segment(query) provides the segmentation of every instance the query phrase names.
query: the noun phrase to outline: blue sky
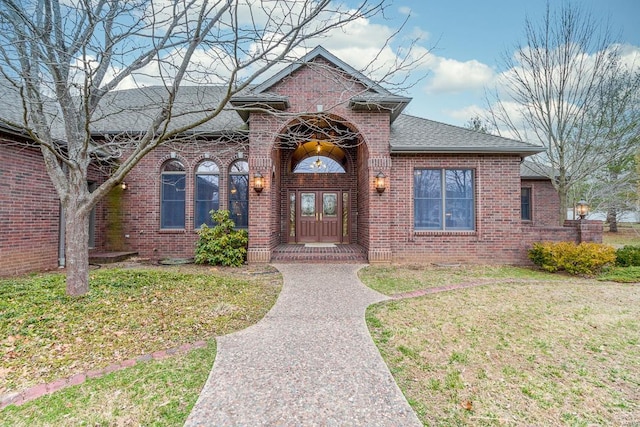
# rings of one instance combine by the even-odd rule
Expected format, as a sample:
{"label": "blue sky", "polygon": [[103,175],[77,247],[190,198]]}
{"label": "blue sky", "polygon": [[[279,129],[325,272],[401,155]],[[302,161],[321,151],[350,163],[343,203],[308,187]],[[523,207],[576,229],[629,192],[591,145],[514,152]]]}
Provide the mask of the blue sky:
{"label": "blue sky", "polygon": [[[535,23],[543,23],[547,0],[388,0],[384,16],[356,20],[319,38],[308,40],[305,46],[294,49],[290,56],[297,59],[319,44],[347,63],[375,80],[380,77],[366,71],[373,58],[380,59],[376,65],[393,64],[398,57],[398,47],[417,37],[419,41],[415,48],[415,53],[425,55],[424,60],[412,70],[410,76],[413,86],[394,86],[392,81],[381,81],[382,85],[394,92],[414,98],[404,113],[461,126],[486,109],[485,92],[493,89],[500,74],[507,71],[499,68],[503,55],[512,55],[517,44],[525,42],[524,23],[527,16]],[[623,44],[627,62],[634,61],[636,69],[640,70],[640,0],[573,0],[573,4],[603,23],[608,21],[613,34]],[[212,70],[224,73],[225,67],[219,67],[220,60],[214,47],[212,56],[205,51],[195,54],[192,60],[194,68],[207,71],[194,76],[217,76]],[[121,88],[160,83],[155,62],[141,70],[135,81],[129,79],[121,84]],[[260,16],[262,3],[251,2],[251,14],[244,10],[248,22],[261,21]],[[337,0],[330,8],[353,5],[363,0]],[[549,0],[552,10],[559,8],[566,0]],[[256,80],[257,84],[280,69],[276,67]],[[401,34],[395,34],[408,15],[409,19]],[[293,4],[296,0],[277,0],[281,2]],[[385,44],[392,37],[393,43]],[[373,5],[379,0],[370,0]]]}
{"label": "blue sky", "polygon": [[[395,19],[391,21],[376,19],[371,22],[392,28],[410,10],[411,16],[405,33],[423,33],[425,37],[421,45],[428,48],[433,46],[432,54],[436,60],[426,67],[422,67],[414,72],[414,76],[427,76],[413,87],[408,95],[414,99],[404,112],[456,125],[465,125],[475,108],[485,107],[484,94],[485,85],[491,85],[492,75],[504,70],[498,69],[501,56],[514,50],[516,43],[525,41],[523,25],[527,16],[535,22],[542,22],[547,4],[546,0],[434,0],[396,1],[389,10],[389,16],[395,15]],[[609,22],[613,32],[619,35],[619,40],[634,47],[632,51],[640,53],[640,0],[581,0],[577,3],[584,11],[590,11],[596,19]],[[552,9],[562,3],[551,0]],[[336,55],[349,62],[350,58],[341,57],[339,50]]]}

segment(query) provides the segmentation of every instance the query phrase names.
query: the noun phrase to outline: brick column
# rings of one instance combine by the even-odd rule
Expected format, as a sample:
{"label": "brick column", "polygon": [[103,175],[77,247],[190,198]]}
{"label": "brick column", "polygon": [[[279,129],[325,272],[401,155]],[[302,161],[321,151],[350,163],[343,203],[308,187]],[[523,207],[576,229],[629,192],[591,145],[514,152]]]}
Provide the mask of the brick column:
{"label": "brick column", "polygon": [[564,225],[566,227],[574,227],[577,231],[577,243],[587,242],[602,243],[603,229],[603,222],[595,220],[583,220],[565,220]]}
{"label": "brick column", "polygon": [[[272,198],[277,196],[277,192],[274,186],[270,171],[272,170],[273,164],[272,159],[267,156],[250,156],[249,157],[249,227],[248,231],[249,235],[249,243],[247,257],[247,263],[268,263],[271,259],[271,252],[270,241],[272,232],[271,228],[274,213],[272,207]],[[261,193],[255,192],[253,188],[253,177],[256,172],[260,172],[264,179],[264,188]]]}
{"label": "brick column", "polygon": [[[368,190],[370,193],[369,202],[369,242],[368,259],[370,263],[390,263],[392,259],[392,253],[390,240],[391,236],[390,228],[392,220],[392,192],[390,187],[391,161],[390,156],[380,156],[370,158],[368,162],[369,176]],[[386,190],[380,194],[376,191],[374,184],[375,178],[380,171],[385,175]]]}

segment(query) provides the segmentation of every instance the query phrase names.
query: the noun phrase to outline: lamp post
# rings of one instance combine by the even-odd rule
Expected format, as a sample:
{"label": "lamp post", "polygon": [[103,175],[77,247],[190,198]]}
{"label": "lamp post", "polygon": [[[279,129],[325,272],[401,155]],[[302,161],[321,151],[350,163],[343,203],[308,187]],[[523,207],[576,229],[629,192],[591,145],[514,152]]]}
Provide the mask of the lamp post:
{"label": "lamp post", "polygon": [[581,200],[577,202],[576,207],[576,212],[581,220],[585,219],[585,218],[589,211],[589,205],[586,201],[582,200]]}

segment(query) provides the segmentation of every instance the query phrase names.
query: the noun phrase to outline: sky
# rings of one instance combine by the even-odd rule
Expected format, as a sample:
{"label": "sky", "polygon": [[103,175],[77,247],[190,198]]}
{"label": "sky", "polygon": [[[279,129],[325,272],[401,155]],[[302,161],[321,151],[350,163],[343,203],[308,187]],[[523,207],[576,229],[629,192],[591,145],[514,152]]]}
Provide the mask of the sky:
{"label": "sky", "polygon": [[[505,54],[512,55],[516,44],[525,42],[524,23],[526,18],[538,23],[543,21],[547,0],[394,0],[386,14],[387,19],[373,18],[358,35],[367,39],[370,45],[381,44],[385,35],[398,28],[403,18],[410,17],[401,36],[408,37],[418,34],[422,36],[418,48],[431,49],[428,62],[413,71],[411,77],[413,81],[423,78],[405,94],[413,98],[404,113],[461,126],[465,125],[475,113],[486,107],[485,90],[494,87],[495,78],[501,72],[500,61]],[[628,50],[640,54],[640,0],[581,0],[573,3],[602,23],[608,22],[617,39],[628,46]],[[354,43],[328,39],[322,44],[342,60],[352,65],[361,58],[356,49],[365,49],[363,42]],[[552,9],[560,5],[560,1],[550,0]]]}

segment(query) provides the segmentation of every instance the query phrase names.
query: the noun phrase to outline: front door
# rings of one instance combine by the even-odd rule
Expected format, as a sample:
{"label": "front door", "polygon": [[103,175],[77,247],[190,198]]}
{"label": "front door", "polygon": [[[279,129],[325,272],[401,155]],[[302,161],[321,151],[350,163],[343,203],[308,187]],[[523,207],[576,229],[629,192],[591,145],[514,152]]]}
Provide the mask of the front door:
{"label": "front door", "polygon": [[315,242],[339,243],[341,238],[341,232],[342,228],[341,223],[342,218],[341,209],[341,192],[337,191],[299,191],[297,210],[298,226],[298,242],[304,243]]}

